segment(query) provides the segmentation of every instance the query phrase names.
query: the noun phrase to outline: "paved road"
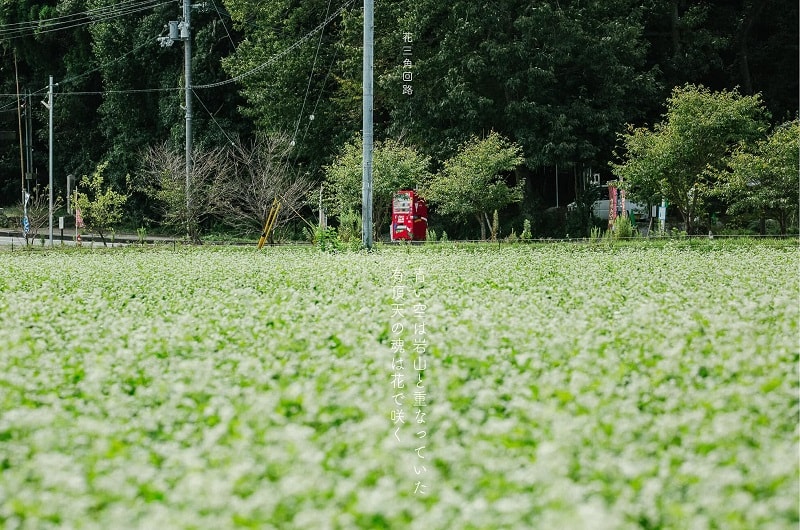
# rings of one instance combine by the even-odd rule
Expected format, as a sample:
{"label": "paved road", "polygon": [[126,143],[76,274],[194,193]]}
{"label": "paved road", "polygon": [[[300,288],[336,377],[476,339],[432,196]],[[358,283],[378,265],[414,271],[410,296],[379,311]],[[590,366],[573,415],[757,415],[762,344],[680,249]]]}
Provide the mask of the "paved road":
{"label": "paved road", "polygon": [[[25,241],[23,237],[0,236],[0,246],[12,246],[15,248],[25,246]],[[66,240],[62,241],[55,238],[52,245],[56,247],[63,246],[75,246],[75,242],[72,240]],[[81,246],[88,247],[93,247],[103,248],[103,243],[99,240],[95,241],[84,241]],[[129,245],[131,243],[125,242],[114,242],[113,247],[120,247]],[[33,247],[41,247],[41,243],[38,237],[33,243]],[[44,246],[49,248],[50,244],[46,235]],[[112,247],[112,242],[108,242],[108,247]]]}
{"label": "paved road", "polygon": [[[20,232],[7,230],[0,230],[0,246],[24,246],[25,241]],[[114,237],[115,242],[113,246],[117,247],[130,245],[139,241],[138,234],[117,233]],[[88,247],[103,247],[103,243],[100,237],[94,234],[88,233],[83,233],[81,237],[83,241],[81,246]],[[63,245],[75,246],[74,240],[75,236],[74,229],[65,229],[63,232]],[[162,243],[175,241],[175,238],[156,236],[149,236],[144,240],[148,243],[152,243],[157,242]],[[41,238],[43,235],[45,242],[45,246],[49,246],[49,235],[46,229],[37,235],[34,241],[34,245],[38,247],[41,246]],[[60,230],[54,230],[54,237],[53,246],[60,246],[62,243]],[[107,247],[112,247],[110,235],[106,235]]]}

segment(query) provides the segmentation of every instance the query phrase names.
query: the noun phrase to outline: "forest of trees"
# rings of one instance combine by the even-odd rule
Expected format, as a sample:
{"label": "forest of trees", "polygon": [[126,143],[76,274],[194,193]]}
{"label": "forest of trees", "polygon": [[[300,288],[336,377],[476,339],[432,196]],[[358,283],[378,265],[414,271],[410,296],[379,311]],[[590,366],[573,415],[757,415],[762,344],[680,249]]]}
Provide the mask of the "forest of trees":
{"label": "forest of trees", "polygon": [[[519,0],[467,1],[396,0],[375,2],[375,139],[430,165],[419,171],[436,175],[470,141],[496,133],[520,148],[521,164],[504,176],[509,186],[523,194],[500,212],[502,223],[519,231],[526,218],[539,236],[564,235],[563,208],[584,192],[586,175],[600,172],[603,181],[612,180],[630,127],[649,127],[665,118],[674,89],[688,85],[759,98],[764,147],[772,131],[798,118],[798,2],[794,0]],[[101,165],[107,184],[128,195],[122,223],[133,228],[178,219],[177,225],[191,221],[191,212],[175,217],[153,198],[169,196],[167,171],[179,172],[184,140],[184,60],[182,43],[163,48],[156,39],[167,35],[167,23],[181,18],[182,0],[18,0],[0,3],[0,207],[20,205],[22,183],[46,186],[48,173],[48,110],[44,107],[49,75],[56,82],[53,111],[55,191],[63,198],[69,175],[93,175]],[[195,3],[192,15],[193,138],[197,160],[204,160],[205,211],[193,220],[201,226],[257,227],[260,208],[268,208],[274,194],[294,194],[294,206],[283,211],[314,218],[320,188],[361,129],[362,5],[354,0],[207,0]],[[477,237],[478,225],[442,219],[433,223],[456,237]],[[739,224],[765,217],[767,209],[737,208]],[[738,203],[728,187],[706,203]],[[278,172],[274,182],[256,182],[266,172]],[[250,198],[236,196],[245,188]]]}

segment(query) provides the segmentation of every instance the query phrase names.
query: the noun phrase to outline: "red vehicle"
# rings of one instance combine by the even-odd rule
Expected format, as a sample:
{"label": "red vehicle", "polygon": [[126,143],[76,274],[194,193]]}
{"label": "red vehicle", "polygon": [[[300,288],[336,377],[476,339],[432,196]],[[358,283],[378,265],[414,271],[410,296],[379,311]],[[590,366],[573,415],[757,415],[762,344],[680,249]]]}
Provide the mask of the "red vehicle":
{"label": "red vehicle", "polygon": [[390,234],[392,241],[400,240],[423,241],[426,239],[427,226],[427,206],[425,200],[418,195],[416,191],[412,190],[400,190],[394,194],[392,205],[392,212]]}

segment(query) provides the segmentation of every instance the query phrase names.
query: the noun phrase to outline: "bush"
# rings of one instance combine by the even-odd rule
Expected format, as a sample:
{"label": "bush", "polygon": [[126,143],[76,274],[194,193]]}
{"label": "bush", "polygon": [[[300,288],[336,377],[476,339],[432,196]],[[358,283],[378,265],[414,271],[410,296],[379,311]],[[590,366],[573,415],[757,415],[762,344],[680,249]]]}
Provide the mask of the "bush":
{"label": "bush", "polygon": [[523,230],[520,235],[520,239],[524,241],[529,241],[532,239],[531,224],[530,220],[526,218],[523,222]]}
{"label": "bush", "polygon": [[339,214],[339,219],[338,238],[341,242],[350,244],[354,240],[361,241],[362,235],[362,220],[361,215],[355,212],[351,209],[347,209]]}
{"label": "bush", "polygon": [[614,220],[612,229],[613,237],[616,239],[633,238],[636,233],[635,229],[628,215],[621,215]]}

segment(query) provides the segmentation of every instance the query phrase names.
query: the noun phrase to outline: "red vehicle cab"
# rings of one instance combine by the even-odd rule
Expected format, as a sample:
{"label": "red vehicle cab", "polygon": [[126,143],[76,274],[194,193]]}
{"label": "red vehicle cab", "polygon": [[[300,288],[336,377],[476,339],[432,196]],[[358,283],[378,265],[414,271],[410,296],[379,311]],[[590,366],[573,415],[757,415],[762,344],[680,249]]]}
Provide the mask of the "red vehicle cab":
{"label": "red vehicle cab", "polygon": [[423,241],[426,239],[427,226],[427,206],[425,200],[420,197],[415,190],[400,190],[394,194],[392,205],[392,213],[390,233],[392,241],[400,240]]}

